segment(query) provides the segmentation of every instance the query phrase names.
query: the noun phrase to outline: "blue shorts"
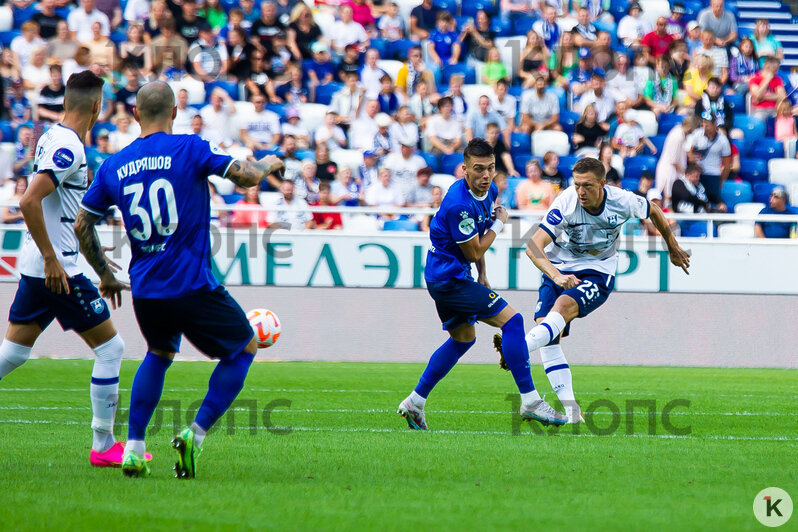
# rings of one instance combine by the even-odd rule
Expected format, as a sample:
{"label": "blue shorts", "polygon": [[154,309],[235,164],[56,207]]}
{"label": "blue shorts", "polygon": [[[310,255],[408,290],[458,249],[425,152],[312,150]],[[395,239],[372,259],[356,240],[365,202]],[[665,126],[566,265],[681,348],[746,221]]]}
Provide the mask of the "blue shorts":
{"label": "blue shorts", "polygon": [[[614,287],[614,276],[591,270],[585,270],[577,272],[562,271],[563,274],[573,274],[582,281],[578,286],[567,290],[557,285],[548,276],[543,275],[541,285],[539,289],[539,297],[534,317],[536,319],[545,317],[552,309],[556,300],[560,295],[565,294],[574,299],[579,307],[579,317],[585,317],[604,303],[608,298]],[[563,331],[562,336],[567,336],[570,329],[570,322]]]}
{"label": "blue shorts", "polygon": [[433,299],[444,330],[451,330],[463,324],[472,324],[477,321],[495,316],[508,305],[496,292],[472,280],[453,279],[448,281],[427,284],[428,291]]}
{"label": "blue shorts", "polygon": [[71,293],[56,294],[45,286],[45,279],[22,275],[18,287],[15,297],[9,312],[9,323],[24,324],[35,322],[44,330],[56,318],[64,331],[73,330],[79,333],[87,331],[111,318],[108,306],[90,280],[82,274],[67,279]]}
{"label": "blue shorts", "polygon": [[245,313],[223,286],[218,286],[215,290],[196,292],[179,298],[163,299],[133,298],[133,306],[140,329],[150,351],[155,350],[179,352],[182,334],[200,351],[211,358],[223,358],[238,355],[249,343],[255,335]]}

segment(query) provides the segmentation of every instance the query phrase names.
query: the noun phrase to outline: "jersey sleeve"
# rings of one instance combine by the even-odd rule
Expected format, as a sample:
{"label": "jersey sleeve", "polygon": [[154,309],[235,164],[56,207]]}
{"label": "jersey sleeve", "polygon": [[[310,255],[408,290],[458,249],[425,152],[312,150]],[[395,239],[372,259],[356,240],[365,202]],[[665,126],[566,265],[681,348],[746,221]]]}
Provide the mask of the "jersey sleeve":
{"label": "jersey sleeve", "polygon": [[47,174],[53,182],[56,188],[73,174],[78,171],[85,162],[85,154],[83,146],[72,143],[63,145],[59,145],[47,147],[40,147],[39,150],[42,150],[41,156],[37,157],[35,172]]}
{"label": "jersey sleeve", "polygon": [[476,222],[477,217],[472,206],[468,205],[454,205],[446,212],[446,226],[450,236],[458,244],[464,243],[479,235]]}
{"label": "jersey sleeve", "polygon": [[196,148],[192,151],[198,156],[198,166],[201,170],[201,179],[205,179],[210,175],[218,175],[223,177],[234,160],[232,156],[224,152],[224,150],[215,143],[209,140],[199,137],[195,137]]}
{"label": "jersey sleeve", "polygon": [[622,191],[621,201],[628,218],[648,219],[650,215],[650,204],[646,198],[629,191]]}
{"label": "jersey sleeve", "polygon": [[564,194],[561,194],[555,198],[545,216],[541,221],[539,227],[550,235],[555,242],[567,225],[565,218],[565,214],[567,211],[567,201]]}
{"label": "jersey sleeve", "polygon": [[95,215],[101,216],[115,203],[108,193],[105,185],[107,164],[103,164],[97,171],[93,180],[81,202],[81,207]]}

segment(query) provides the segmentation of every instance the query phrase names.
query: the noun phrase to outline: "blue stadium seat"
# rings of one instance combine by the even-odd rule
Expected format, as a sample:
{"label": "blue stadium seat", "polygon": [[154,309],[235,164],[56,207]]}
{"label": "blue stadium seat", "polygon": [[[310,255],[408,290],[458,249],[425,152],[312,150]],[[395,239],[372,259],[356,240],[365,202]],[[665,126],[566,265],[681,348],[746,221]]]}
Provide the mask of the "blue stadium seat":
{"label": "blue stadium seat", "polygon": [[746,181],[751,182],[768,181],[768,164],[767,160],[754,158],[741,158],[740,163],[740,177]]}
{"label": "blue stadium seat", "polygon": [[[515,192],[518,186],[526,177],[511,177],[507,179],[507,186],[511,199],[509,205],[505,205],[505,207],[512,208],[517,208],[515,197]],[[515,169],[520,171],[518,168]]]}
{"label": "blue stadium seat", "polygon": [[219,87],[225,90],[230,96],[234,101],[239,99],[239,90],[237,82],[230,82],[222,80],[218,80],[214,81],[205,83],[206,97],[206,101],[210,101],[210,96],[214,88]]}
{"label": "blue stadium seat", "polygon": [[230,205],[234,204],[243,199],[243,195],[241,194],[229,194],[225,195],[221,195],[223,199],[225,202],[225,204]]}
{"label": "blue stadium seat", "polygon": [[421,43],[408,39],[404,39],[391,42],[389,50],[390,58],[404,61],[407,57],[409,49],[414,46],[419,45]]}
{"label": "blue stadium seat", "polygon": [[400,219],[398,220],[389,220],[384,222],[383,230],[388,231],[419,231],[418,223],[412,220],[404,219]]}
{"label": "blue stadium seat", "polygon": [[338,82],[331,82],[315,87],[315,103],[329,105],[331,102],[333,94],[342,88],[344,85]]}
{"label": "blue stadium seat", "polygon": [[4,31],[0,32],[0,44],[5,48],[9,47],[12,40],[17,36],[21,35],[21,30],[10,30],[8,31]]}
{"label": "blue stadium seat", "polygon": [[265,108],[277,114],[281,121],[285,121],[285,118],[287,110],[287,106],[284,104],[267,104]]}
{"label": "blue stadium seat", "polygon": [[581,117],[579,113],[571,111],[566,110],[561,105],[560,112],[559,122],[562,127],[564,132],[570,137],[572,136],[575,128],[575,124],[579,121],[580,117]]}
{"label": "blue stadium seat", "polygon": [[461,15],[475,18],[478,11],[483,10],[490,17],[497,13],[497,5],[491,0],[469,0],[461,3]]}
{"label": "blue stadium seat", "polygon": [[570,179],[573,174],[573,168],[576,163],[582,157],[572,156],[560,156],[559,159],[558,170],[560,170],[563,174],[566,179]]}
{"label": "blue stadium seat", "polygon": [[1,142],[15,142],[15,132],[12,126],[10,121],[0,121],[0,133],[2,136]]}
{"label": "blue stadium seat", "polygon": [[425,161],[428,167],[432,168],[435,173],[439,173],[440,169],[440,164],[438,155],[432,153],[426,152],[417,152]]}
{"label": "blue stadium seat", "polygon": [[[222,7],[225,11],[228,14],[230,10],[241,7],[240,6],[240,4],[238,0],[221,0],[220,3]],[[124,6],[123,9],[124,11]]]}
{"label": "blue stadium seat", "polygon": [[515,17],[512,21],[512,33],[515,35],[527,35],[530,30],[531,30],[536,18],[531,16],[523,16],[519,17]]}
{"label": "blue stadium seat", "polygon": [[260,159],[268,155],[281,155],[281,154],[280,150],[275,149],[271,149],[269,150],[258,150],[254,152],[254,156],[256,159]]}
{"label": "blue stadium seat", "polygon": [[[567,109],[567,96],[565,91],[562,87],[558,86],[550,86],[545,90],[554,94],[558,97],[559,107],[561,112]],[[520,97],[519,102],[520,104]]]}
{"label": "blue stadium seat", "polygon": [[463,153],[454,153],[447,155],[442,155],[441,160],[441,172],[445,174],[454,175],[456,167],[464,162]]}
{"label": "blue stadium seat", "polygon": [[[648,138],[657,149],[657,156],[661,155],[664,145],[666,135],[656,135]],[[652,155],[647,145],[642,153],[645,155]]]}
{"label": "blue stadium seat", "polygon": [[458,8],[457,2],[454,0],[434,0],[434,5],[442,10],[447,11],[454,16],[457,14]]}
{"label": "blue stadium seat", "polygon": [[96,145],[96,141],[98,132],[102,129],[106,129],[110,132],[114,131],[117,129],[115,125],[109,122],[98,122],[92,127],[91,131],[91,135],[92,145]]}
{"label": "blue stadium seat", "polygon": [[458,63],[453,65],[445,65],[442,71],[442,82],[448,85],[450,77],[454,74],[461,74],[465,77],[464,84],[476,84],[476,75],[474,67],[471,66],[464,63]]}
{"label": "blue stadium seat", "polygon": [[522,154],[531,154],[531,136],[528,134],[515,132],[511,134],[510,151],[511,155]]}
{"label": "blue stadium seat", "polygon": [[621,187],[625,190],[634,191],[638,189],[639,185],[639,178],[624,177],[621,181]]}
{"label": "blue stadium seat", "polygon": [[706,237],[708,233],[708,223],[703,221],[680,221],[681,233],[681,237]]}
{"label": "blue stadium seat", "polygon": [[511,85],[508,89],[508,94],[514,96],[519,102],[520,100],[524,90],[522,86],[518,85]]}
{"label": "blue stadium seat", "polygon": [[765,121],[765,133],[766,137],[770,138],[775,137],[775,117],[767,117]]}
{"label": "blue stadium seat", "polygon": [[730,139],[732,144],[736,146],[739,152],[741,158],[750,156],[750,146],[749,142],[745,139]]}
{"label": "blue stadium seat", "polygon": [[763,203],[768,206],[771,193],[774,189],[779,187],[779,185],[768,182],[754,182],[753,185],[753,201],[756,202]]}
{"label": "blue stadium seat", "polygon": [[736,94],[730,95],[726,94],[723,97],[726,102],[728,102],[732,110],[735,114],[740,113],[745,114],[746,110],[745,105],[745,96],[740,94]]}
{"label": "blue stadium seat", "polygon": [[757,117],[743,114],[734,114],[734,123],[735,127],[741,129],[746,139],[760,139],[764,137],[766,132],[766,126],[763,120]]}
{"label": "blue stadium seat", "polygon": [[751,184],[744,181],[726,181],[722,187],[721,196],[723,202],[727,205],[729,212],[733,212],[736,204],[750,202],[753,200],[753,192]]}
{"label": "blue stadium seat", "polygon": [[653,173],[655,172],[657,162],[657,158],[653,156],[640,155],[628,158],[624,160],[624,178],[634,178],[638,179],[641,177],[642,173],[647,171]]}
{"label": "blue stadium seat", "polygon": [[295,154],[296,158],[302,161],[309,160],[315,160],[315,151],[311,149],[306,149],[304,150],[296,150]]}
{"label": "blue stadium seat", "polygon": [[[674,113],[664,113],[659,116],[659,127],[658,134],[662,135],[666,135],[671,130],[673,126],[681,124],[685,117]],[[736,115],[735,118],[736,121]]]}
{"label": "blue stadium seat", "polygon": [[379,56],[384,59],[389,58],[391,44],[390,41],[383,39],[371,39],[369,47],[375,49],[379,52]]}
{"label": "blue stadium seat", "polygon": [[784,158],[784,144],[780,141],[775,140],[774,138],[765,138],[757,139],[753,147],[752,157],[759,159],[769,160],[775,158]]}
{"label": "blue stadium seat", "polygon": [[512,155],[513,164],[518,172],[521,176],[525,176],[525,169],[526,165],[533,157],[530,152],[527,154],[522,154]]}
{"label": "blue stadium seat", "polygon": [[13,29],[20,29],[23,23],[31,19],[32,16],[38,12],[38,9],[33,5],[26,8],[19,8],[15,7],[13,10]]}
{"label": "blue stadium seat", "polygon": [[512,36],[514,32],[512,27],[509,21],[500,17],[493,17],[491,21],[490,29],[495,33],[497,37],[505,37]]}

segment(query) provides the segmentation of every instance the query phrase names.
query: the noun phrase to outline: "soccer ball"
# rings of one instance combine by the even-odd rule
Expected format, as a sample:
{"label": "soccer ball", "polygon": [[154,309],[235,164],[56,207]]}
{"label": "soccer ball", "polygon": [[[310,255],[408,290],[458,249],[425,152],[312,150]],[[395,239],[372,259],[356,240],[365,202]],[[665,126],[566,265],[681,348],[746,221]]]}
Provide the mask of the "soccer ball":
{"label": "soccer ball", "polygon": [[281,332],[281,324],[279,318],[272,311],[265,309],[253,309],[247,313],[247,317],[252,327],[256,337],[258,348],[266,348],[271,346],[279,339]]}

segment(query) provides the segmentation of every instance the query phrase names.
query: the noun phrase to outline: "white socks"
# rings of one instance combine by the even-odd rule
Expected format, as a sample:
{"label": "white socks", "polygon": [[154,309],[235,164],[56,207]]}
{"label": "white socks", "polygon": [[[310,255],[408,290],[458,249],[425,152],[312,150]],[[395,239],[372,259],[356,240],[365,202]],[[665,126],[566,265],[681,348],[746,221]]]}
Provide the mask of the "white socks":
{"label": "white socks", "polygon": [[112,339],[94,349],[96,358],[92,373],[90,392],[93,416],[91,425],[94,435],[92,448],[100,453],[109,449],[115,442],[112,432],[118,400],[119,378],[119,371],[125,346],[123,341],[119,335],[115,335]]}
{"label": "white socks", "polygon": [[536,389],[530,392],[521,394],[521,400],[523,405],[527,406],[536,401],[540,401],[541,399],[539,393]]}
{"label": "white socks", "polygon": [[562,315],[555,311],[551,311],[541,323],[532,328],[526,336],[526,340],[528,351],[531,352],[548,344],[559,337],[566,324]]}
{"label": "white socks", "polygon": [[145,442],[142,440],[135,440],[129,439],[125,446],[125,455],[129,452],[133,452],[140,457],[144,457],[146,449]]}
{"label": "white socks", "polygon": [[14,343],[7,339],[3,339],[2,344],[0,344],[0,380],[12,371],[26,362],[30,355],[32,348]]}
{"label": "white socks", "polygon": [[201,427],[194,421],[190,427],[194,434],[194,442],[196,446],[201,448],[202,444],[207,433],[207,431]]}
{"label": "white socks", "polygon": [[546,373],[552,387],[561,402],[566,408],[578,408],[574,396],[571,371],[563,352],[562,347],[558,344],[546,346],[540,348],[541,359]]}
{"label": "white socks", "polygon": [[423,409],[425,405],[426,399],[418,394],[417,394],[414,389],[411,393],[409,397],[411,402],[418,408]]}

